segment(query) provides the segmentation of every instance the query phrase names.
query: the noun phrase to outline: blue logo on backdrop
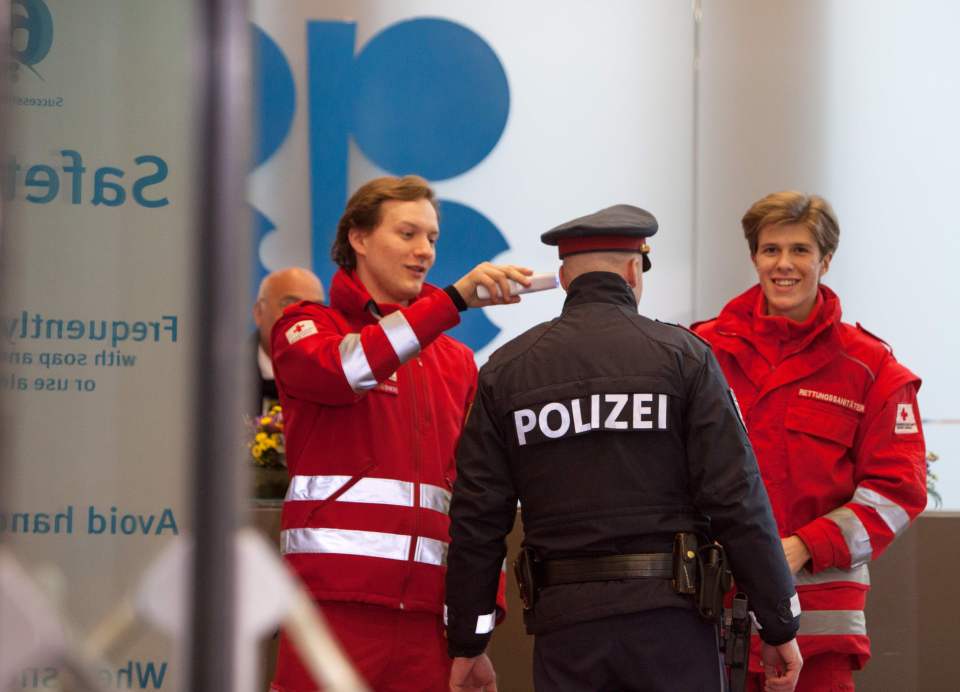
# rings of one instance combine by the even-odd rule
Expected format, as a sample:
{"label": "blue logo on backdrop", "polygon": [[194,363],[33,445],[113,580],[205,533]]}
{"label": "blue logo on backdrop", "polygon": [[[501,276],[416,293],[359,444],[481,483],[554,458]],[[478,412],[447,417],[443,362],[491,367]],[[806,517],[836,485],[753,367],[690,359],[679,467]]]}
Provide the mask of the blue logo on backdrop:
{"label": "blue logo on backdrop", "polygon": [[26,67],[42,81],[42,77],[35,67],[48,55],[53,43],[53,22],[51,13],[44,0],[13,0],[11,7],[11,42],[14,62],[14,79],[18,78],[16,70],[18,64]]}
{"label": "blue logo on backdrop", "polygon": [[254,154],[254,166],[259,166],[272,156],[288,136],[296,108],[296,94],[292,71],[281,49],[265,32],[254,25],[252,45],[255,57],[254,84],[254,92],[259,98],[259,110],[255,115],[256,137]]}
{"label": "blue logo on backdrop", "polygon": [[[296,92],[291,68],[279,46],[264,32],[254,25],[251,45],[254,55],[253,88],[256,99],[254,117],[255,138],[253,156],[254,167],[260,166],[274,154],[288,136],[296,108]],[[255,208],[253,214],[254,237],[252,289],[251,302],[256,300],[260,281],[269,273],[261,261],[259,252],[263,239],[276,228],[273,222]],[[329,282],[325,282],[325,286],[329,289]]]}
{"label": "blue logo on backdrop", "polygon": [[[347,197],[348,143],[350,136],[368,159],[392,174],[417,173],[435,182],[457,176],[476,166],[490,154],[503,133],[509,110],[509,88],[504,68],[491,48],[481,37],[459,24],[442,19],[414,19],[394,24],[372,38],[357,55],[355,22],[311,21],[307,23],[307,69],[310,146],[312,253],[313,268],[328,287],[335,269],[327,256]],[[493,257],[510,247],[500,230],[480,212],[462,203],[440,200],[442,233],[437,260],[429,281],[442,286],[456,280],[480,260]],[[286,138],[297,103],[290,67],[276,43],[255,27],[255,44],[258,48],[259,106],[257,164],[265,162]],[[480,311],[469,311],[452,334],[477,350],[489,343],[500,330]],[[273,226],[269,220],[258,214],[258,238]],[[266,270],[257,262],[257,281]]]}

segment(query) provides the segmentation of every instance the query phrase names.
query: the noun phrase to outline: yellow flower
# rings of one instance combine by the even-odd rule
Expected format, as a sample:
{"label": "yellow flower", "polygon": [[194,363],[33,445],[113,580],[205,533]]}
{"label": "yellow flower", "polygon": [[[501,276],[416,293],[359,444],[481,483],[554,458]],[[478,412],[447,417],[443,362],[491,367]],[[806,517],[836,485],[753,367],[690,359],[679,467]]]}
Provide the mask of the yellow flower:
{"label": "yellow flower", "polygon": [[273,406],[265,413],[252,419],[253,435],[248,441],[248,447],[253,463],[258,466],[263,467],[282,466],[285,453],[285,443],[283,435],[283,422],[281,405],[277,404]]}

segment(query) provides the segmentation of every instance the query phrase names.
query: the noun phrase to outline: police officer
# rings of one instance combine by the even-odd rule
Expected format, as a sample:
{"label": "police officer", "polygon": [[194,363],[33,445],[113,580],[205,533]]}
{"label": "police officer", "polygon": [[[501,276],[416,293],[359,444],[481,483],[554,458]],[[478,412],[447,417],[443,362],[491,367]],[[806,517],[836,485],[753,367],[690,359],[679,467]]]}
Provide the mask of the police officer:
{"label": "police officer", "polygon": [[[457,451],[457,477],[452,500],[446,598],[452,690],[496,690],[495,673],[484,652],[493,626],[498,578],[519,499],[524,527],[525,625],[535,637],[534,680],[537,691],[656,690],[719,691],[723,685],[715,625],[701,617],[694,595],[679,593],[686,555],[703,557],[714,539],[724,546],[739,588],[747,593],[760,628],[768,690],[793,690],[802,661],[795,641],[800,607],[758,469],[737,406],[708,345],[682,328],[653,321],[637,314],[643,275],[651,266],[646,239],[657,231],[657,222],[649,212],[627,205],[618,205],[562,225],[542,235],[543,242],[559,246],[561,283],[568,294],[560,317],[532,328],[494,353],[480,372],[479,390]],[[674,558],[676,541],[687,546]]]}

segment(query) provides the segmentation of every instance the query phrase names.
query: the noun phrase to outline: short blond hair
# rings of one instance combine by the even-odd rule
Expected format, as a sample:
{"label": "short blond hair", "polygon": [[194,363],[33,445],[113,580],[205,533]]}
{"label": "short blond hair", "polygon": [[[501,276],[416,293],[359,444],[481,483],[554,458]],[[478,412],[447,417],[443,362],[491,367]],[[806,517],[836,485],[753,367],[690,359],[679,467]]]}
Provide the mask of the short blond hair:
{"label": "short blond hair", "polygon": [[764,227],[791,224],[803,224],[811,231],[823,257],[834,253],[838,247],[840,230],[836,215],[828,201],[817,195],[809,195],[796,191],[783,191],[769,194],[753,204],[743,216],[741,223],[752,256],[757,253],[759,233]]}

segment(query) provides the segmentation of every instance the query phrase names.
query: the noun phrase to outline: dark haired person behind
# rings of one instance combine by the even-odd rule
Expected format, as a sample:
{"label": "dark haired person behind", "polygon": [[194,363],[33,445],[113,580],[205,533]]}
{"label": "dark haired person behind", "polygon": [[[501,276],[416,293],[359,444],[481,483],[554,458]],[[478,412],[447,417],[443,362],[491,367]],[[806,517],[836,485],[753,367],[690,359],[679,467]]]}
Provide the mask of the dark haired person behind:
{"label": "dark haired person behind", "polygon": [[255,404],[248,412],[254,415],[264,413],[274,404],[278,402],[278,398],[271,357],[270,336],[274,325],[286,307],[300,301],[323,302],[324,298],[323,287],[318,277],[308,269],[297,267],[290,267],[269,273],[260,283],[257,300],[253,307],[253,315],[257,330],[254,336],[253,348],[257,365],[258,383]]}
{"label": "dark haired person behind", "polygon": [[[281,551],[320,605],[339,642],[372,690],[446,691],[450,665],[443,635],[443,590],[448,541],[448,509],[455,472],[454,449],[476,387],[476,368],[471,350],[443,333],[459,323],[461,310],[520,300],[509,296],[509,279],[528,285],[529,269],[482,263],[445,290],[424,283],[435,258],[440,231],[435,194],[421,177],[382,177],[366,183],[348,200],[331,253],[340,268],[331,281],[329,307],[307,301],[287,308],[272,330],[274,368],[284,415],[288,467],[291,479],[282,514]],[[285,638],[281,640],[273,691],[296,692],[318,689]],[[483,284],[495,299],[481,301],[475,292]],[[492,613],[487,624],[492,629],[496,615]]]}
{"label": "dark haired person behind", "polygon": [[[921,380],[897,362],[887,344],[860,327],[841,322],[840,298],[820,281],[828,270],[839,241],[839,226],[831,206],[821,197],[789,191],[770,194],[754,204],[741,220],[759,283],[728,303],[717,318],[693,326],[711,345],[739,401],[779,527],[783,549],[795,578],[803,612],[798,639],[805,663],[796,690],[853,690],[852,670],[861,668],[871,655],[863,611],[869,584],[868,562],[880,555],[926,505],[925,448],[916,396]],[[755,664],[751,684],[758,690],[764,678]]]}

